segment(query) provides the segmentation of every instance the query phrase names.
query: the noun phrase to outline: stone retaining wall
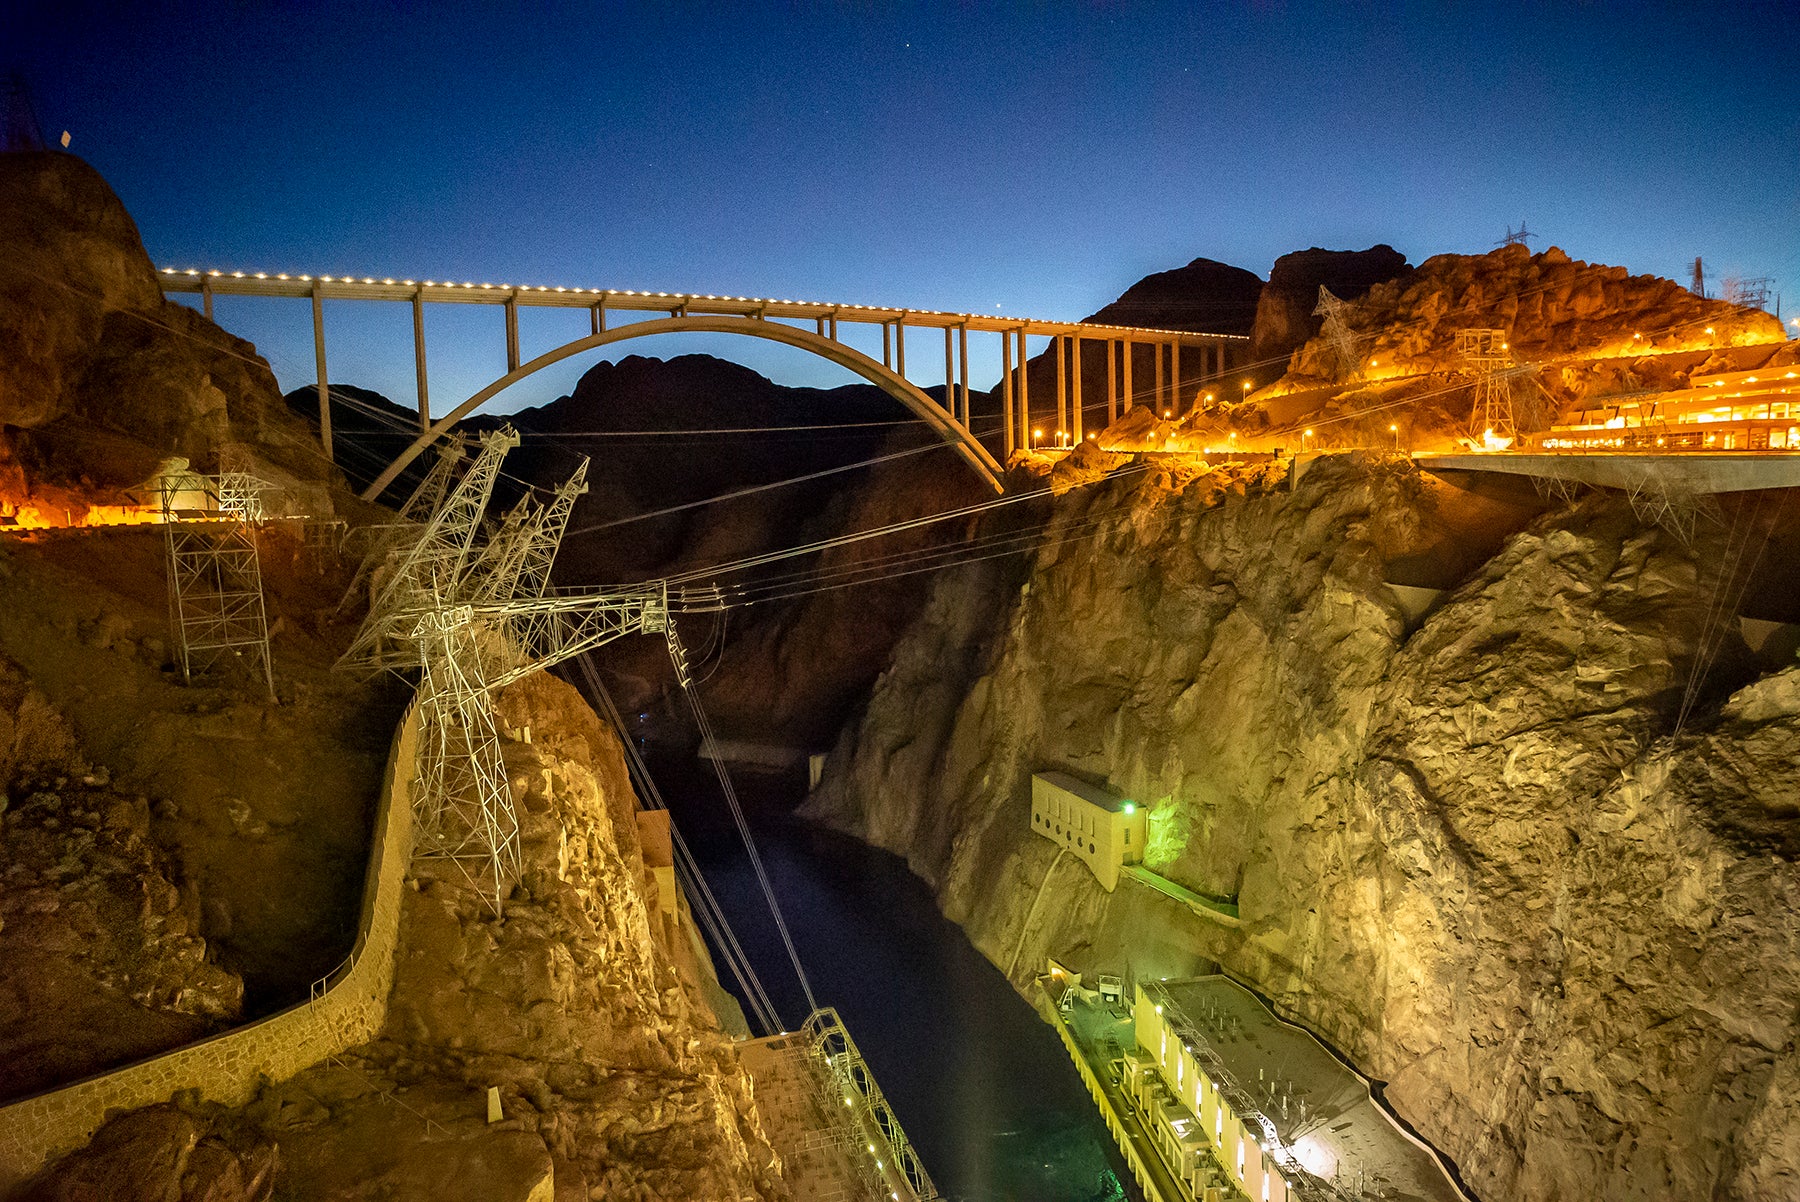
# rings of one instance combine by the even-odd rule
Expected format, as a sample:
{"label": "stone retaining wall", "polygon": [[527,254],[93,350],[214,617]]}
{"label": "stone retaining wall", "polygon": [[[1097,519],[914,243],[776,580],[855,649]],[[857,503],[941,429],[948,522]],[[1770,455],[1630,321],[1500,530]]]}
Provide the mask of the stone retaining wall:
{"label": "stone retaining wall", "polygon": [[0,1194],[5,1192],[60,1155],[85,1145],[111,1113],[166,1102],[178,1090],[196,1089],[205,1100],[236,1106],[251,1100],[264,1078],[280,1082],[344,1049],[371,1041],[383,1026],[392,982],[402,894],[411,854],[413,831],[411,788],[419,722],[416,705],[407,710],[392,745],[377,810],[357,939],[348,959],[309,1000],[261,1020],[162,1055],[0,1107]]}

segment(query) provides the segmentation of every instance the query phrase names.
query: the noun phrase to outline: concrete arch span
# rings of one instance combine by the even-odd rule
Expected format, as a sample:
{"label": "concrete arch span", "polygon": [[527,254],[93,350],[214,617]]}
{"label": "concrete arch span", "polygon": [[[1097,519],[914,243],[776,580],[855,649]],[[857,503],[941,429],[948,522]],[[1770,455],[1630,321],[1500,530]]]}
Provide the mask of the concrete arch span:
{"label": "concrete arch span", "polygon": [[842,343],[813,332],[769,320],[726,316],[676,316],[635,322],[578,339],[528,361],[482,389],[425,429],[362,494],[365,500],[375,500],[411,462],[462,419],[511,386],[545,368],[579,353],[636,338],[673,333],[729,333],[767,339],[811,352],[844,367],[893,396],[923,420],[967,462],[996,492],[1002,491],[999,478],[1003,469],[988,450],[941,405],[891,368]]}

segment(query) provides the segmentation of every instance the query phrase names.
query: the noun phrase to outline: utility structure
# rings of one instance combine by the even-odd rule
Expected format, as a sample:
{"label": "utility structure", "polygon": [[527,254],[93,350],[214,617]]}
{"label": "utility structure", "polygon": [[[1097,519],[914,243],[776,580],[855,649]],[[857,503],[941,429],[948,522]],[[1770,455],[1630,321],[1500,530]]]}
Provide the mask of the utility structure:
{"label": "utility structure", "polygon": [[559,595],[549,589],[550,570],[575,500],[584,491],[587,462],[543,505],[526,495],[484,542],[478,535],[504,455],[520,441],[509,426],[484,435],[479,453],[455,484],[448,483],[454,463],[426,480],[424,492],[443,486],[443,497],[420,523],[402,525],[376,549],[386,561],[364,573],[372,582],[368,615],[338,667],[357,672],[419,670],[420,735],[414,801],[420,855],[454,861],[472,886],[489,897],[497,914],[521,869],[518,824],[493,708],[494,693],[517,680],[629,633],[655,633],[669,638],[679,670],[683,662],[669,621],[670,591],[661,582],[604,592]]}
{"label": "utility structure", "polygon": [[1723,298],[1727,303],[1746,308],[1762,310],[1767,308],[1773,277],[1734,277],[1726,277],[1723,286]]}
{"label": "utility structure", "polygon": [[1529,238],[1537,236],[1526,228],[1526,224],[1523,220],[1520,226],[1516,231],[1511,228],[1510,223],[1506,228],[1505,236],[1494,245],[1498,247],[1514,245],[1528,245]]}
{"label": "utility structure", "polygon": [[223,470],[215,476],[189,471],[186,460],[175,460],[156,478],[165,542],[171,629],[185,682],[228,662],[242,662],[264,682],[271,703],[276,699],[255,525],[268,517],[264,499],[274,488],[245,470]]}
{"label": "utility structure", "polygon": [[1469,374],[1474,377],[1472,410],[1468,430],[1469,437],[1479,448],[1507,445],[1518,436],[1509,382],[1521,372],[1515,370],[1505,330],[1489,328],[1465,328],[1456,331],[1455,349]]}
{"label": "utility structure", "polygon": [[1360,373],[1361,361],[1357,335],[1348,327],[1347,311],[1353,307],[1350,302],[1337,297],[1325,286],[1321,284],[1317,304],[1312,314],[1323,318],[1321,332],[1328,340],[1338,361],[1339,380],[1351,381]]}

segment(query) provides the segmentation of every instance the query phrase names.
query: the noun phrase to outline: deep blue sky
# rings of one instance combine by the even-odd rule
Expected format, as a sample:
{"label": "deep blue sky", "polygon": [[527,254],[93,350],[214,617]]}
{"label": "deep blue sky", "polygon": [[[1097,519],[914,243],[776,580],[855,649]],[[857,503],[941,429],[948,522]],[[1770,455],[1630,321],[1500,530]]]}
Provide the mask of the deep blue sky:
{"label": "deep blue sky", "polygon": [[[1772,275],[1800,310],[1800,61],[1792,12],[1771,6],[1201,5],[376,5],[89,5],[39,4],[15,43],[48,138],[64,130],[127,202],[158,265],[749,294],[1074,318],[1096,309],[1142,275],[1206,255],[1262,274],[1286,250],[1391,243],[1417,262],[1437,251],[1483,252],[1519,220],[1576,256],[1683,279],[1696,253],[1721,274]],[[412,399],[408,314],[343,303],[329,307],[333,378]],[[440,410],[496,376],[505,365],[497,310],[460,310],[430,319],[434,404]],[[288,388],[313,379],[305,302],[224,300],[219,320],[259,344]],[[633,342],[619,354],[716,350],[792,383],[837,383],[850,377],[801,353],[742,339]],[[526,357],[585,331],[582,316],[523,318]],[[554,397],[587,362],[518,390],[521,405]]]}

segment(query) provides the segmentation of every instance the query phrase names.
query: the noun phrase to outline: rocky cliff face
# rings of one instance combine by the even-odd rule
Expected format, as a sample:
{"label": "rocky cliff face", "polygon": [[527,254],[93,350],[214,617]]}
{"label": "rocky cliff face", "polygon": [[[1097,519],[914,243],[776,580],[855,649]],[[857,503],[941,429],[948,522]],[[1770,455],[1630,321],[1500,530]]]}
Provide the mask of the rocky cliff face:
{"label": "rocky cliff face", "polygon": [[[1648,354],[1778,342],[1783,338],[1779,322],[1770,314],[1698,297],[1668,278],[1632,274],[1625,268],[1574,260],[1555,246],[1535,255],[1515,244],[1478,256],[1440,254],[1393,280],[1371,288],[1349,312],[1348,323],[1378,378],[1398,372],[1420,373],[1456,366],[1455,333],[1465,326],[1507,330],[1511,350],[1523,361],[1541,362],[1559,357],[1641,357]],[[1335,370],[1335,357],[1327,339],[1315,337],[1297,352],[1291,369],[1298,375],[1330,380]]]}
{"label": "rocky cliff face", "polygon": [[239,1017],[244,990],[240,977],[210,961],[200,925],[198,893],[178,884],[179,874],[152,837],[150,803],[142,794],[114,787],[110,771],[87,763],[66,720],[16,665],[0,656],[0,967],[0,1100],[10,1100],[211,1034]]}
{"label": "rocky cliff face", "polygon": [[[1382,1081],[1396,1110],[1443,1150],[1481,1199],[1785,1198],[1800,1190],[1799,938],[1789,917],[1799,896],[1800,668],[1756,680],[1728,646],[1685,729],[1673,728],[1721,571],[1716,547],[1695,555],[1602,494],[1535,518],[1532,501],[1460,494],[1397,462],[1361,456],[1323,460],[1291,494],[1266,474],[1140,472],[1066,493],[1032,563],[976,563],[944,578],[808,803],[812,813],[906,856],[985,954],[1023,983],[1051,953],[1084,969],[1177,975],[1213,961],[1244,977]],[[1029,830],[1029,774],[1049,767],[1080,773],[1150,807],[1150,867],[1196,890],[1239,898],[1242,927],[1218,925],[1128,880],[1112,894]],[[1432,566],[1454,590],[1414,629],[1385,583]],[[1769,526],[1780,502],[1747,500],[1740,521]]]}
{"label": "rocky cliff face", "polygon": [[[185,306],[164,300],[154,268],[123,205],[92,167],[67,153],[41,152],[0,154],[0,339],[8,347],[0,371],[0,498],[14,505],[45,489],[56,491],[60,508],[70,485],[102,501],[148,477],[162,456],[181,455],[211,471],[218,448],[230,442],[254,454],[262,473],[292,487],[328,481],[332,473],[302,424],[287,413],[267,365],[251,347]],[[313,512],[330,512],[321,488],[308,496]]]}
{"label": "rocky cliff face", "polygon": [[[788,1194],[757,1117],[749,1079],[703,998],[699,963],[686,923],[661,912],[639,848],[631,793],[619,743],[568,686],[542,675],[511,686],[500,701],[507,767],[520,815],[525,873],[497,920],[482,888],[448,860],[414,861],[386,1027],[380,1039],[276,1085],[239,1110],[176,1101],[116,1119],[84,1150],[59,1162],[25,1192],[32,1200],[125,1197],[242,1202],[277,1197],[298,1202],[356,1197],[429,1198],[444,1202],[733,1199],[784,1199]],[[502,1118],[489,1122],[486,1091],[500,1090]]]}
{"label": "rocky cliff face", "polygon": [[1319,333],[1322,319],[1314,315],[1322,285],[1343,301],[1357,300],[1375,285],[1394,279],[1410,268],[1405,256],[1384,243],[1359,251],[1332,251],[1316,247],[1284,255],[1276,260],[1258,299],[1250,358],[1260,363],[1280,360]]}

